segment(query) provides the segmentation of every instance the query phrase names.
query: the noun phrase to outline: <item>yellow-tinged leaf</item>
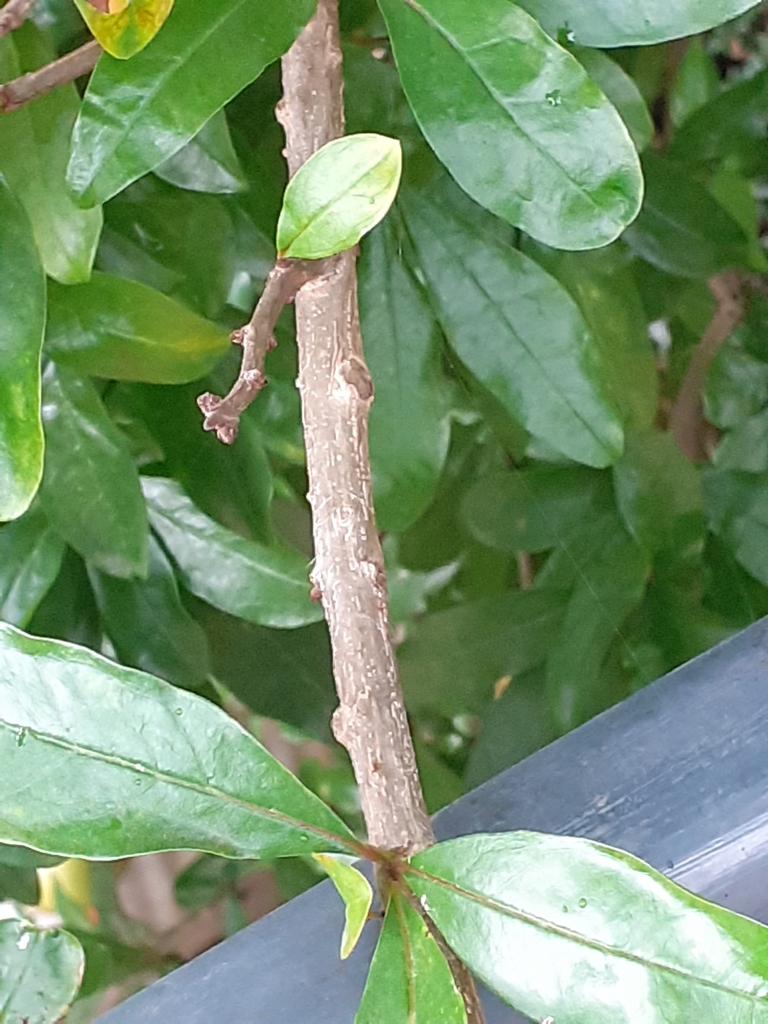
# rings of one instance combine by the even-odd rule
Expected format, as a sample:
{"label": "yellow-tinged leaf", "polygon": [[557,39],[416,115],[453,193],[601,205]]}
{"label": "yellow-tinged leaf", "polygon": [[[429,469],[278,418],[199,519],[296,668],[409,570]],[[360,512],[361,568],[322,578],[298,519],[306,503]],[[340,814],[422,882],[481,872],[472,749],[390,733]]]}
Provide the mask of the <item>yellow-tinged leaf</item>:
{"label": "yellow-tinged leaf", "polygon": [[370,884],[366,878],[345,859],[322,853],[313,853],[314,859],[319,862],[331,879],[345,903],[345,925],[342,937],[340,953],[341,959],[346,959],[355,947],[368,917],[373,895]]}
{"label": "yellow-tinged leaf", "polygon": [[93,35],[108,53],[119,59],[127,59],[142,50],[157,33],[167,18],[173,5],[173,0],[98,0],[75,0],[76,5]]}

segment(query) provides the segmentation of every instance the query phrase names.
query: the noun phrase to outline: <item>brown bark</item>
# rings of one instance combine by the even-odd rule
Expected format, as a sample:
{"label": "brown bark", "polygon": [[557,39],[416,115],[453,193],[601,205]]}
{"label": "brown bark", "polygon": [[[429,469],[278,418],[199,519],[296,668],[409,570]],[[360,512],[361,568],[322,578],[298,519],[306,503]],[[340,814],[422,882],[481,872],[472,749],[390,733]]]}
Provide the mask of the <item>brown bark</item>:
{"label": "brown bark", "polygon": [[[395,660],[388,615],[386,573],[373,511],[368,443],[368,413],[373,397],[372,381],[364,360],[358,315],[354,250],[333,258],[329,274],[308,282],[296,296],[296,318],[300,368],[298,384],[301,395],[315,546],[314,582],[320,593],[330,631],[336,684],[340,702],[333,721],[335,737],[348,749],[359,787],[370,843],[381,848],[413,853],[435,842],[433,831],[425,808]],[[277,113],[286,133],[286,155],[291,175],[321,146],[344,133],[344,125],[337,0],[319,0],[317,11],[282,62],[284,96]]]}
{"label": "brown bark", "polygon": [[39,69],[0,85],[0,113],[10,113],[34,99],[70,82],[79,77],[92,71],[103,51],[99,43],[94,40]]}
{"label": "brown bark", "polygon": [[21,26],[26,18],[35,0],[9,0],[0,11],[0,37],[5,35]]}

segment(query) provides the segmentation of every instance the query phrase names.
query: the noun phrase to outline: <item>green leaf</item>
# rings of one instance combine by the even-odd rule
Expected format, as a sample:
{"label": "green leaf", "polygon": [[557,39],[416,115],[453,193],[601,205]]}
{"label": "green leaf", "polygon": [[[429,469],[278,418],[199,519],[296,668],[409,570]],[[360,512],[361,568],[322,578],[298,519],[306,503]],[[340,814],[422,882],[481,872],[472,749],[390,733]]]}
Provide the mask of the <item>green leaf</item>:
{"label": "green leaf", "polygon": [[425,616],[398,650],[403,685],[409,708],[430,706],[449,714],[472,712],[482,709],[493,697],[494,686],[503,676],[514,676],[544,661],[561,627],[567,596],[562,592],[547,590],[497,594]]}
{"label": "green leaf", "polygon": [[522,9],[504,0],[486,0],[470,7],[462,0],[380,0],[403,87],[421,129],[437,155],[464,190],[489,210],[544,242],[558,248],[579,249],[598,247],[614,240],[639,211],[642,194],[642,180],[637,155],[620,116],[573,56],[554,43]]}
{"label": "green leaf", "polygon": [[154,173],[164,180],[180,188],[201,192],[228,194],[240,192],[248,188],[248,183],[240,164],[231,139],[225,113],[223,109],[212,116],[188,143],[156,168]]}
{"label": "green leaf", "polygon": [[43,515],[38,511],[33,511],[0,529],[0,619],[22,628],[26,626],[38,605],[48,591],[59,573],[65,550],[64,542],[52,529]]}
{"label": "green leaf", "polygon": [[628,130],[636,149],[640,152],[647,147],[653,138],[654,130],[653,122],[644,99],[637,85],[621,66],[602,51],[581,46],[574,46],[569,49],[604,94],[617,110]]}
{"label": "green leaf", "polygon": [[[27,636],[8,626],[0,626],[0,755],[4,767],[0,783],[0,838],[57,854],[108,860],[158,850],[194,849],[236,858],[264,858],[321,852],[356,853],[354,839],[344,824],[227,714],[201,698],[145,674],[118,665],[86,649]],[[30,781],[56,778],[56,786],[36,784],[34,800],[23,799]]]}
{"label": "green leaf", "polygon": [[496,550],[533,553],[545,551],[563,543],[592,521],[597,511],[611,507],[605,474],[580,467],[554,467],[541,465],[529,469],[496,472],[480,478],[468,491],[462,504],[462,516],[473,536],[481,543]]}
{"label": "green leaf", "polygon": [[756,474],[709,468],[703,472],[705,510],[711,531],[720,537],[739,563],[764,585],[768,585],[768,473]]}
{"label": "green leaf", "polygon": [[43,379],[43,414],[46,442],[45,469],[40,491],[42,508],[54,529],[77,551],[107,573],[122,577],[146,574],[148,536],[146,508],[141,493],[138,476],[125,439],[108,417],[92,383],[67,368],[49,364]]}
{"label": "green leaf", "polygon": [[590,0],[580,3],[563,5],[562,0],[520,0],[520,4],[536,18],[553,35],[564,32],[571,42],[602,48],[650,44],[688,35],[694,35],[731,19],[755,6],[758,0],[678,0],[674,4],[663,0],[640,0],[617,7],[616,0]]}
{"label": "green leaf", "polygon": [[327,143],[300,167],[286,188],[277,227],[276,247],[281,258],[318,259],[336,254],[350,248],[384,218],[395,197],[401,176],[402,152],[398,140],[370,133],[347,136]]}
{"label": "green leaf", "polygon": [[27,509],[36,492],[42,476],[44,443],[40,406],[40,358],[45,320],[45,280],[27,216],[9,191],[0,174],[0,308],[3,312],[0,327],[0,520],[16,519]]}
{"label": "green leaf", "polygon": [[402,198],[407,227],[429,287],[437,315],[453,349],[470,370],[526,429],[572,459],[598,467],[609,465],[620,453],[623,441],[620,421],[606,394],[600,352],[577,306],[558,282],[517,250],[488,237],[481,226],[460,209],[453,210],[423,195],[410,192]]}
{"label": "green leaf", "polygon": [[625,246],[618,242],[604,249],[581,253],[570,253],[549,249],[535,243],[528,243],[523,250],[564,286],[579,307],[602,354],[602,376],[611,399],[621,412],[626,429],[640,429],[651,426],[656,415],[658,395],[657,373],[654,352],[647,333],[647,317],[634,278]]}
{"label": "green leaf", "polygon": [[448,451],[449,435],[445,381],[441,371],[442,338],[436,320],[420,288],[400,258],[397,239],[387,223],[372,233],[363,246],[359,268],[360,314],[365,353],[374,383],[374,402],[370,411],[369,436],[377,523],[382,530],[400,532],[417,519],[432,499]]}
{"label": "green leaf", "polygon": [[313,856],[328,874],[345,904],[345,924],[341,942],[340,959],[346,959],[354,949],[365,925],[373,898],[373,891],[367,879],[352,865],[326,854],[315,853]]}
{"label": "green leaf", "polygon": [[163,29],[151,45],[126,63],[104,55],[92,75],[73,134],[73,150],[68,169],[69,186],[85,205],[92,205],[110,198],[140,176],[160,165],[193,138],[213,115],[289,48],[314,10],[313,0],[288,0],[276,6],[271,0],[221,0],[213,10],[208,0],[186,0],[175,5]]}
{"label": "green leaf", "polygon": [[76,996],[84,972],[84,954],[79,942],[67,931],[53,930],[44,931],[36,929],[29,921],[10,919],[0,922],[0,993],[3,997],[0,1006],[4,1021],[40,1024],[56,1024],[66,1013]]}
{"label": "green leaf", "polygon": [[650,430],[628,435],[625,452],[613,467],[613,475],[617,506],[627,528],[641,547],[652,553],[667,549],[685,548],[703,541],[704,529],[702,487],[699,471],[682,452],[671,435],[660,431]]}
{"label": "green leaf", "polygon": [[751,473],[762,473],[768,470],[768,409],[764,409],[731,430],[720,440],[714,453],[712,461],[719,468],[726,470],[740,470]]}
{"label": "green leaf", "polygon": [[[0,901],[11,900],[30,906],[36,905],[39,901],[39,890],[36,870],[32,868],[20,868],[6,865],[0,862]],[[0,966],[0,978],[2,975],[2,966]]]}
{"label": "green leaf", "polygon": [[668,1024],[672,1021],[695,1021],[699,1024],[768,1020],[766,956],[768,949],[768,931],[764,926],[709,903],[685,891],[632,855],[584,839],[517,832],[497,835],[472,835],[442,843],[414,856],[406,879],[454,951],[486,985],[524,1014],[537,1020],[549,1015],[559,1024],[611,1024],[621,1021],[643,1024]]}
{"label": "green leaf", "polygon": [[[0,171],[29,216],[42,263],[47,274],[60,282],[69,284],[88,280],[102,225],[101,208],[85,211],[76,206],[67,188],[65,177],[72,129],[79,107],[79,99],[74,84],[67,84],[36,98],[33,102],[0,117]],[[18,30],[0,41],[0,78],[6,81],[54,61],[56,54],[49,39],[28,21]]]}
{"label": "green leaf", "polygon": [[728,158],[732,167],[748,177],[764,172],[768,164],[768,142],[765,137],[768,120],[768,67],[750,78],[737,84],[708,102],[691,115],[676,133],[669,152],[673,159],[695,163],[712,164]]}
{"label": "green leaf", "polygon": [[211,672],[205,633],[189,614],[182,603],[173,570],[157,541],[150,537],[148,574],[146,580],[121,580],[90,570],[90,580],[106,631],[121,662],[155,675],[185,689],[200,690]]}
{"label": "green leaf", "polygon": [[703,47],[700,38],[689,39],[686,51],[677,73],[669,98],[669,108],[671,121],[675,128],[679,128],[690,116],[716,96],[720,89],[720,80],[713,60]]}
{"label": "green leaf", "polygon": [[178,484],[168,479],[143,477],[142,484],[149,508],[150,521],[179,568],[185,585],[196,595],[221,610],[260,625],[291,628],[320,620],[323,616],[322,607],[310,600],[309,566],[300,554],[286,547],[267,546],[243,539],[207,517],[192,503]]}
{"label": "green leaf", "polygon": [[646,184],[646,196],[640,216],[626,231],[623,236],[632,251],[659,269],[668,273],[692,278],[706,278],[730,266],[744,266],[747,259],[747,240],[738,224],[697,180],[688,174],[685,168],[655,154],[646,153],[642,161]]}
{"label": "green leaf", "polygon": [[130,58],[144,48],[155,36],[166,20],[175,0],[120,0],[120,3],[110,3],[109,6],[117,8],[117,12],[106,13],[96,10],[89,0],[75,0],[76,5],[91,32],[108,54],[120,59]]}
{"label": "green leaf", "polygon": [[464,1004],[440,947],[417,912],[411,907],[403,894],[396,891],[390,895],[382,931],[374,955],[360,1006],[355,1018],[355,1024],[415,1024],[419,1021],[438,1021],[442,1024],[466,1024],[467,1019]]}
{"label": "green leaf", "polygon": [[175,384],[196,380],[212,369],[229,347],[229,335],[225,330],[201,318],[161,293],[134,281],[95,271],[90,283],[64,287],[53,284],[50,288],[45,350],[55,360],[82,373],[113,379]]}
{"label": "green leaf", "polygon": [[[614,702],[616,698],[607,691],[601,677],[601,669],[607,652],[628,614],[640,604],[644,595],[650,570],[650,558],[627,533],[617,515],[610,513],[595,523],[595,537],[600,539],[599,549],[593,553],[588,564],[577,570],[575,583],[557,638],[548,651],[546,678],[553,718],[560,732],[565,734]],[[569,543],[561,548],[573,562]]]}

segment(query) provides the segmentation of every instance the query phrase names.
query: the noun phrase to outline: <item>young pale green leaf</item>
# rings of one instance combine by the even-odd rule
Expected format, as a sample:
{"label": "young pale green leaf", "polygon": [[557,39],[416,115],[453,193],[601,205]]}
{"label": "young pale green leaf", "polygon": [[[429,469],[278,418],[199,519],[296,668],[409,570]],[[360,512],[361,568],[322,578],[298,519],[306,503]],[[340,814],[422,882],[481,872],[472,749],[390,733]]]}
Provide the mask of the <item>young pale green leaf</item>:
{"label": "young pale green leaf", "polygon": [[398,140],[370,133],[362,133],[337,139],[325,145],[300,167],[286,188],[277,227],[276,247],[280,256],[303,259],[318,259],[336,254],[353,246],[385,217],[395,197],[401,176],[402,152]]}
{"label": "young pale green leaf", "polygon": [[[67,84],[37,98],[33,102],[0,116],[0,171],[25,209],[30,220],[42,263],[47,274],[62,283],[69,284],[88,280],[102,226],[102,208],[84,211],[74,203],[66,184],[66,172],[72,128],[80,106],[78,94],[73,84]],[[6,81],[50,63],[56,56],[51,40],[27,21],[20,29],[0,40],[0,79]]]}
{"label": "young pale green leaf", "polygon": [[702,488],[699,471],[683,453],[670,434],[655,429],[627,435],[626,451],[613,467],[613,475],[617,506],[627,528],[641,546],[653,553],[666,549],[685,550],[689,545],[703,542],[704,528]]}
{"label": "young pale green leaf", "polygon": [[121,662],[150,673],[186,689],[201,689],[211,672],[206,635],[182,604],[173,570],[158,542],[151,536],[149,547],[149,566],[146,580],[121,580],[91,569],[89,576],[105,629]]}
{"label": "young pale green leaf", "polygon": [[390,897],[380,937],[374,955],[360,1006],[354,1024],[430,1024],[438,1021],[442,1024],[466,1024],[467,1019],[463,999],[455,983],[445,957],[424,922],[402,893],[395,891]]}
{"label": "young pale green leaf", "polygon": [[636,83],[623,69],[620,65],[600,50],[581,46],[568,47],[572,53],[605,95],[615,107],[625,124],[637,150],[641,151],[649,145],[654,134],[654,125],[645,101]]}
{"label": "young pale green leaf", "polygon": [[617,5],[617,0],[592,0],[566,5],[560,0],[519,0],[521,6],[528,11],[553,35],[564,33],[570,40],[582,45],[604,48],[652,44],[675,38],[699,33],[731,19],[755,6],[758,0],[677,0],[673,4],[663,0],[630,0]]}
{"label": "young pale green leaf", "polygon": [[607,395],[601,352],[579,310],[562,285],[514,248],[487,236],[482,226],[459,209],[425,194],[409,192],[401,199],[408,228],[437,313],[450,345],[469,369],[528,431],[572,459],[600,468],[613,462],[622,450],[623,434],[620,418]]}
{"label": "young pale green leaf", "polygon": [[40,511],[30,511],[24,516],[0,529],[0,619],[22,628],[26,626],[36,608],[55,580],[61,567],[65,546],[63,541],[50,526]]}
{"label": "young pale green leaf", "polygon": [[39,930],[28,921],[16,919],[0,921],[0,1012],[4,1021],[40,1024],[54,1024],[64,1017],[75,998],[79,989],[85,967],[83,949],[73,935],[61,930]]}
{"label": "young pale green leaf", "polygon": [[747,238],[737,223],[697,179],[688,174],[685,168],[655,154],[645,153],[643,167],[646,183],[646,196],[640,215],[624,234],[624,239],[634,253],[666,273],[693,278],[706,278],[728,266],[743,266],[747,259]]}
{"label": "young pale green leaf", "polygon": [[369,882],[354,866],[327,854],[315,853],[314,857],[328,874],[345,904],[345,924],[342,936],[340,954],[341,959],[346,959],[355,948],[368,917],[373,896],[373,892]]}
{"label": "young pale green leaf", "polygon": [[[0,839],[67,856],[106,860],[158,850],[195,849],[233,858],[265,858],[322,852],[356,853],[355,839],[343,823],[226,713],[208,702],[146,674],[117,665],[85,648],[31,637],[0,624],[0,829]],[[24,799],[32,779],[37,781],[34,800]],[[56,779],[56,786],[42,784],[45,779]]]}
{"label": "young pale green leaf", "polygon": [[225,194],[241,192],[248,188],[248,183],[240,164],[231,139],[225,113],[223,109],[212,116],[190,142],[156,168],[153,172],[164,181],[190,191]]}
{"label": "young pale green leaf", "polygon": [[92,383],[67,368],[50,363],[43,379],[43,414],[46,442],[45,470],[39,494],[43,510],[54,529],[77,551],[105,572],[118,576],[145,575],[147,566],[148,530],[146,507],[141,492],[138,475],[126,439],[108,417]]}
{"label": "young pale green leaf", "polygon": [[213,9],[209,0],[188,0],[176,4],[153,44],[125,63],[103,55],[90,80],[73,134],[73,150],[68,169],[69,185],[85,206],[106,200],[180,150],[214,114],[288,49],[315,9],[314,0],[285,0],[277,5],[271,0],[220,0]]}
{"label": "young pale green leaf", "polygon": [[35,494],[42,476],[44,443],[40,405],[40,359],[45,319],[45,280],[29,221],[23,209],[11,194],[0,173],[0,308],[2,312],[0,323],[0,520],[16,519],[27,509]]}
{"label": "young pale green leaf", "polygon": [[104,13],[98,10],[87,0],[74,0],[87,26],[106,52],[119,59],[130,58],[144,48],[159,31],[169,14],[175,0],[111,0],[110,12]]}
{"label": "young pale green leaf", "polygon": [[480,711],[493,698],[495,685],[501,677],[516,675],[543,662],[560,629],[568,595],[560,591],[515,591],[494,595],[425,616],[398,650],[403,685],[410,708],[433,707],[449,715]]}
{"label": "young pale green leaf", "polygon": [[370,413],[369,434],[376,515],[380,529],[400,532],[417,519],[432,499],[447,454],[449,435],[444,379],[441,368],[442,339],[440,329],[422,291],[400,258],[397,239],[390,225],[385,223],[364,241],[359,267],[360,315],[367,361],[374,381],[375,399]]}
{"label": "young pale green leaf", "polygon": [[642,195],[642,179],[637,155],[622,119],[575,58],[553,41],[525,11],[506,0],[488,0],[472,5],[460,0],[378,0],[387,24],[404,91],[425,137],[453,177],[477,202],[540,240],[557,248],[583,249],[601,246],[615,239],[639,212]]}
{"label": "young pale green leaf", "polygon": [[196,595],[221,610],[260,625],[291,628],[317,621],[323,617],[322,607],[310,600],[309,567],[301,554],[286,547],[272,547],[246,540],[215,522],[199,510],[173,480],[145,476],[141,481],[149,509],[150,521],[179,568],[185,585]]}
{"label": "young pale green leaf", "polygon": [[668,1024],[674,1020],[707,1024],[763,1024],[768,1018],[768,928],[691,895],[632,855],[583,839],[520,832],[469,836],[439,844],[414,857],[406,879],[454,951],[485,984],[526,1015],[538,1020],[549,1016],[559,1024]]}
{"label": "young pale green leaf", "polygon": [[58,362],[85,374],[115,379],[154,383],[180,384],[198,379],[209,371],[229,348],[228,332],[193,313],[175,301],[143,284],[95,271],[89,283],[67,287],[52,285],[49,289],[45,352]]}

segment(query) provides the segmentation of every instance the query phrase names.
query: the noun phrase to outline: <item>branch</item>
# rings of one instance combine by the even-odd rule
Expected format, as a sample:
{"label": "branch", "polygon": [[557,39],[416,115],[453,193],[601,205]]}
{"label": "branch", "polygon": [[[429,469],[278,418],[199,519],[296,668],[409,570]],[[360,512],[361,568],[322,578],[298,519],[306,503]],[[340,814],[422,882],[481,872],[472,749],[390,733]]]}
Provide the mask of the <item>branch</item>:
{"label": "branch", "polygon": [[711,363],[717,351],[734,330],[744,315],[744,301],[742,293],[740,276],[734,271],[727,271],[709,279],[708,285],[718,304],[715,312],[703,335],[694,349],[684,378],[670,415],[670,428],[679,447],[694,462],[707,461],[709,454],[707,450],[707,424],[703,412],[702,393]]}
{"label": "branch", "polygon": [[267,382],[264,370],[265,356],[275,345],[273,334],[276,323],[284,306],[293,300],[298,290],[307,282],[328,272],[332,260],[307,261],[284,259],[278,261],[270,272],[263,291],[249,323],[232,334],[232,341],[243,346],[243,353],[239,375],[234,385],[223,399],[208,392],[198,396],[197,403],[205,417],[203,427],[206,431],[215,431],[218,439],[230,445],[237,435],[240,416]]}
{"label": "branch", "polygon": [[0,11],[0,38],[20,27],[25,20],[35,0],[9,0]]}
{"label": "branch", "polygon": [[97,41],[93,40],[51,63],[0,86],[0,113],[8,113],[43,95],[92,71],[102,52],[102,48]]}
{"label": "branch", "polygon": [[[424,803],[394,654],[388,612],[386,572],[373,510],[368,438],[368,415],[374,388],[364,359],[358,314],[354,249],[333,258],[330,273],[309,282],[296,296],[299,375],[315,547],[314,582],[319,590],[330,632],[336,685],[340,703],[333,717],[334,735],[348,749],[357,780],[370,843],[376,847],[413,853],[435,842]],[[319,0],[316,13],[282,61],[284,95],[276,113],[286,135],[286,155],[291,176],[319,147],[343,134],[344,124],[337,0]]]}

